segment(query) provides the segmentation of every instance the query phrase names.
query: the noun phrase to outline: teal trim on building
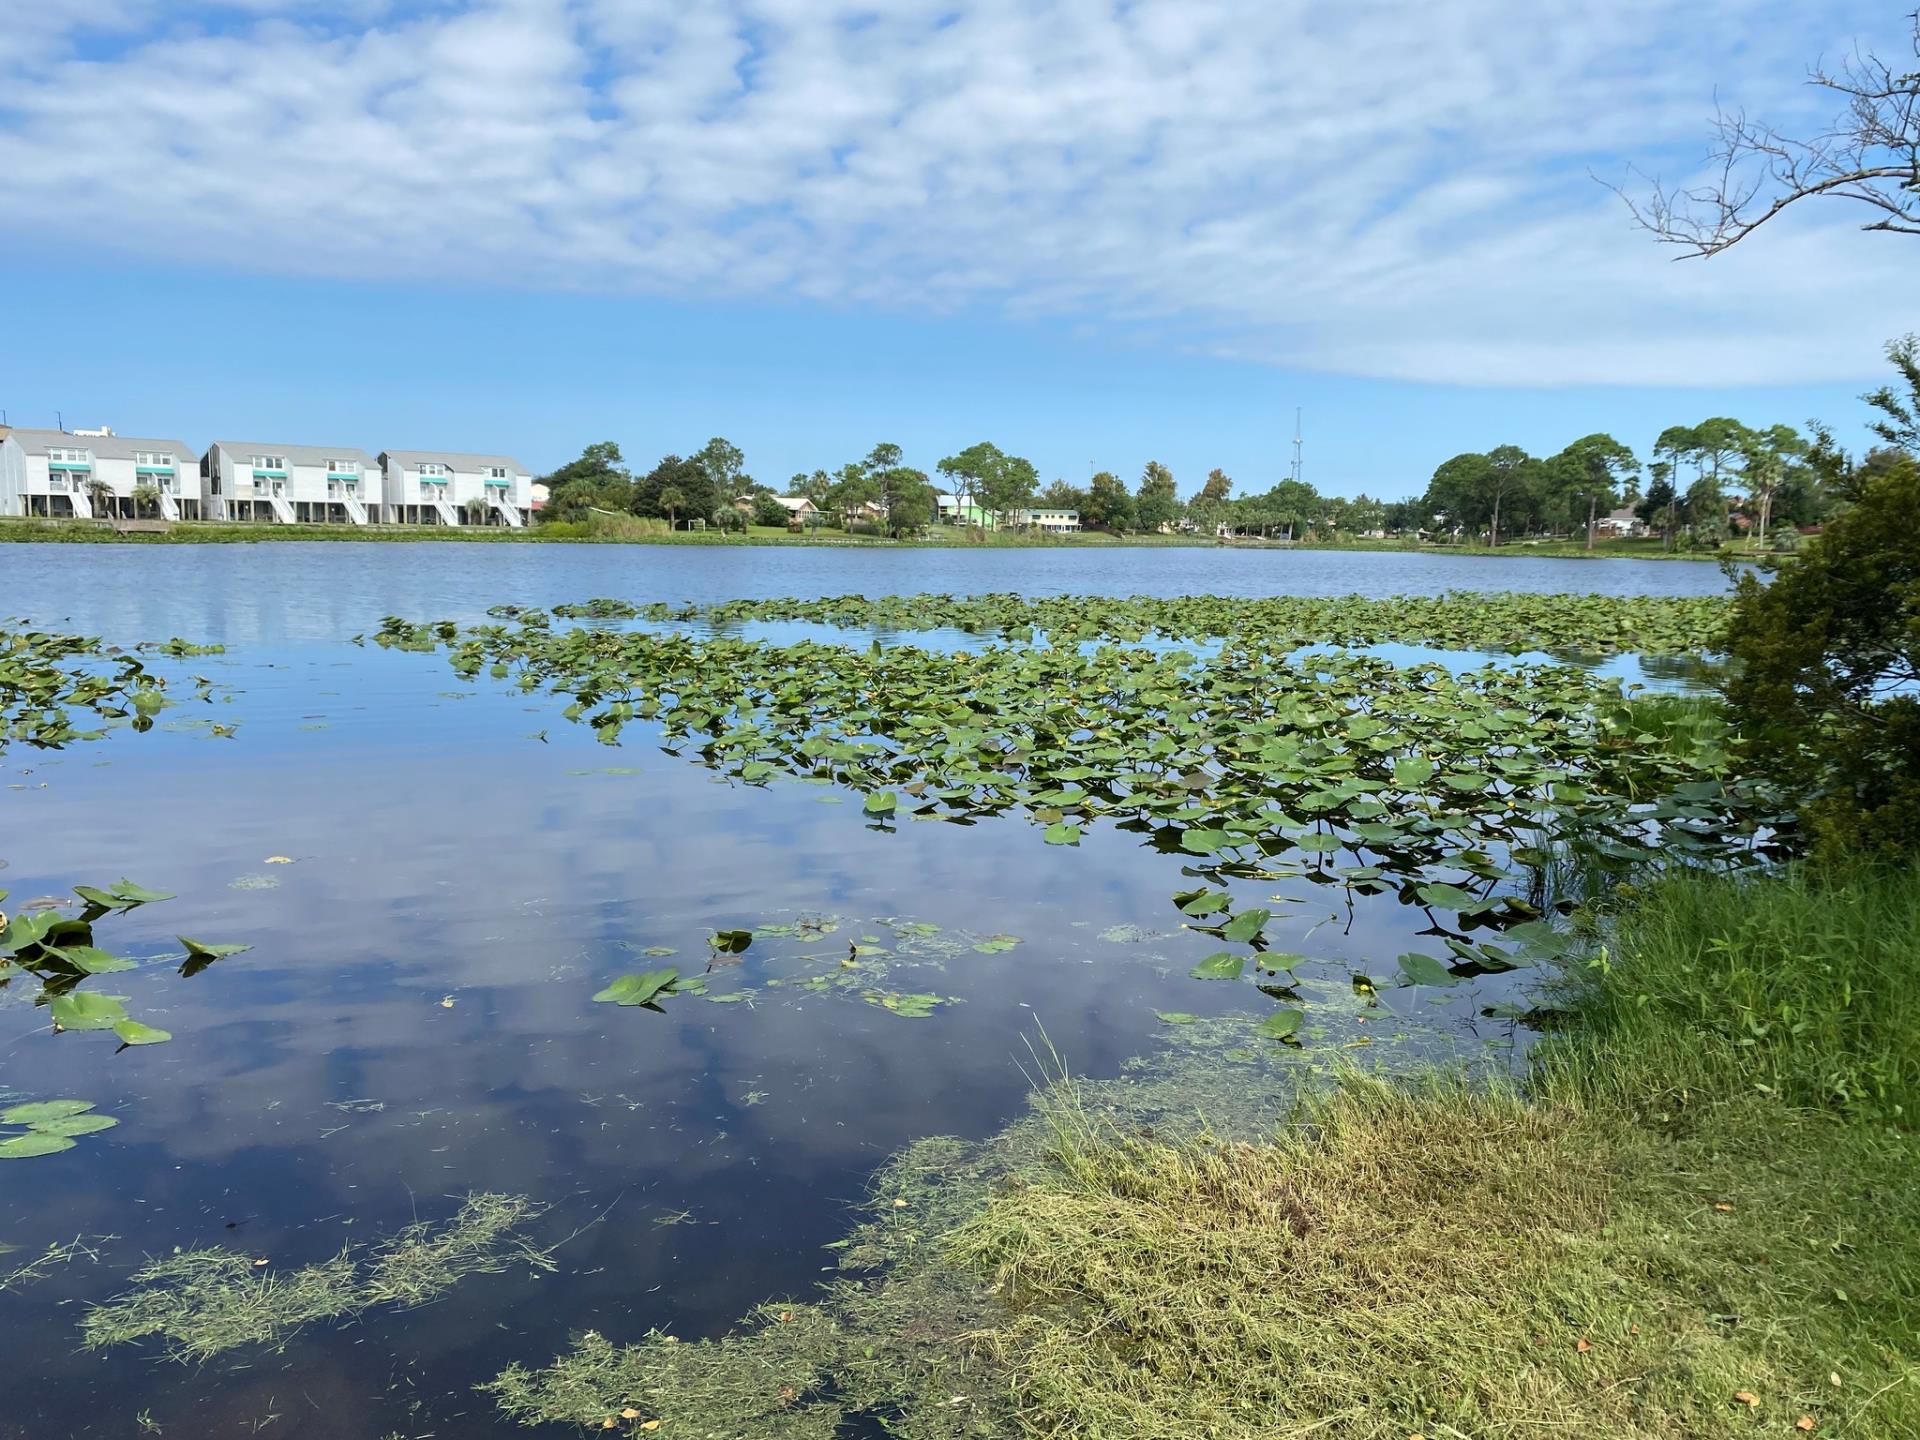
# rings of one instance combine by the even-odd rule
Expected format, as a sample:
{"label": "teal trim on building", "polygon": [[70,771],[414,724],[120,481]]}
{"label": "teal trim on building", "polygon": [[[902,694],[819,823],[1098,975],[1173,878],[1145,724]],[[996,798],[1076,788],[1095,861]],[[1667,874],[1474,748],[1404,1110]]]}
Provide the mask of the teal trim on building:
{"label": "teal trim on building", "polygon": [[349,484],[357,484],[361,476],[357,473],[348,473],[328,472],[326,478],[330,481],[339,481]]}
{"label": "teal trim on building", "polygon": [[254,479],[287,479],[287,470],[273,470],[254,468],[251,473]]}
{"label": "teal trim on building", "polygon": [[51,461],[47,462],[49,470],[56,470],[72,472],[91,472],[91,462]]}
{"label": "teal trim on building", "polygon": [[507,488],[511,488],[511,480],[488,478],[483,482],[487,487]]}
{"label": "teal trim on building", "polygon": [[170,465],[136,465],[136,474],[173,476],[177,474],[177,467]]}

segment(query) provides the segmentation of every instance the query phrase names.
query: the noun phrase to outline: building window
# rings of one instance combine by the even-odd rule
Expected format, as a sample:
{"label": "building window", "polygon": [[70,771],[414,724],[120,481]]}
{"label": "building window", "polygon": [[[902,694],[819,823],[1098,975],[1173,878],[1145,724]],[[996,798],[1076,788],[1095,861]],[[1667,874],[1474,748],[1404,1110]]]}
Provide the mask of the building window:
{"label": "building window", "polygon": [[326,469],[330,475],[342,478],[357,476],[359,472],[359,466],[357,462],[344,459],[328,459],[325,463]]}
{"label": "building window", "polygon": [[498,466],[487,467],[487,476],[494,479],[503,480],[507,478],[507,471],[506,467]]}
{"label": "building window", "polygon": [[46,454],[50,464],[74,465],[83,466],[88,465],[88,451],[76,449],[50,448]]}
{"label": "building window", "polygon": [[251,468],[258,470],[284,470],[286,466],[285,456],[267,455],[255,455],[251,457]]}
{"label": "building window", "polygon": [[442,481],[447,474],[447,466],[438,462],[423,462],[418,468],[420,477],[424,480]]}

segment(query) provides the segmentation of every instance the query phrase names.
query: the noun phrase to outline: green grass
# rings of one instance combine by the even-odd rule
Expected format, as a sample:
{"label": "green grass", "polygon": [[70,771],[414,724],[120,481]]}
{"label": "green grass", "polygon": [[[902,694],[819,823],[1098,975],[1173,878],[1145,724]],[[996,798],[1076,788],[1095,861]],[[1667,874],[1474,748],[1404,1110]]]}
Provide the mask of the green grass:
{"label": "green grass", "polygon": [[1661,880],[1624,908],[1606,946],[1567,987],[1581,1024],[1550,1047],[1542,1079],[1555,1092],[1660,1121],[1753,1094],[1785,1107],[1910,1128],[1920,1111],[1920,872],[1894,871],[1822,878],[1816,871],[1796,870],[1759,878],[1697,875]]}

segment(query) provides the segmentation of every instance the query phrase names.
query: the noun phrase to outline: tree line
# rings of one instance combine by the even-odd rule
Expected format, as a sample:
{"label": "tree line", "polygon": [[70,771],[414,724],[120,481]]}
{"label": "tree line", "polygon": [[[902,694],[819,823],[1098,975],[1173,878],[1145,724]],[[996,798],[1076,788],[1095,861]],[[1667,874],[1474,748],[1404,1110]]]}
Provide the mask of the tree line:
{"label": "tree line", "polygon": [[1822,522],[1845,497],[1847,476],[1880,471],[1920,448],[1920,339],[1907,335],[1886,347],[1899,380],[1863,397],[1877,414],[1870,428],[1882,444],[1855,467],[1821,424],[1752,427],[1725,415],[1662,430],[1645,461],[1609,433],[1591,433],[1544,457],[1510,444],[1454,456],[1437,467],[1420,496],[1399,501],[1323,495],[1306,482],[1285,478],[1263,491],[1235,496],[1233,479],[1217,467],[1184,499],[1169,466],[1149,460],[1132,486],[1110,471],[1098,471],[1082,487],[1057,478],[1043,487],[1032,461],[982,440],[934,463],[935,478],[907,463],[901,446],[884,442],[836,469],[794,474],[782,493],[749,475],[741,449],[719,436],[688,456],[668,455],[646,473],[631,473],[614,441],[588,445],[580,457],[541,478],[550,491],[542,519],[573,522],[596,510],[661,518],[670,525],[737,528],[800,524],[780,495],[810,501],[808,522],[906,537],[941,521],[938,493],[953,495],[949,521],[1001,529],[1029,522],[1038,509],[1075,511],[1081,528],[1118,534],[1171,532],[1298,539],[1381,534],[1500,545],[1516,537],[1581,536],[1592,549],[1605,520],[1625,507],[1670,549],[1682,544],[1715,548],[1740,533],[1762,546]]}

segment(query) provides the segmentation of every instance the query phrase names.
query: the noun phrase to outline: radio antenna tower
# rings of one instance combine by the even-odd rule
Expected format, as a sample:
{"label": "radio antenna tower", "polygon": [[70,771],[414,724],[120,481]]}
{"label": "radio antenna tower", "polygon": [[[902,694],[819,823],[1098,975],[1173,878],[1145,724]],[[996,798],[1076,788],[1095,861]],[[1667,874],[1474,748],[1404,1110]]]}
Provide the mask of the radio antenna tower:
{"label": "radio antenna tower", "polygon": [[1303,447],[1300,407],[1296,407],[1296,425],[1292,448],[1291,479],[1296,483],[1301,482],[1303,465],[1302,451]]}

